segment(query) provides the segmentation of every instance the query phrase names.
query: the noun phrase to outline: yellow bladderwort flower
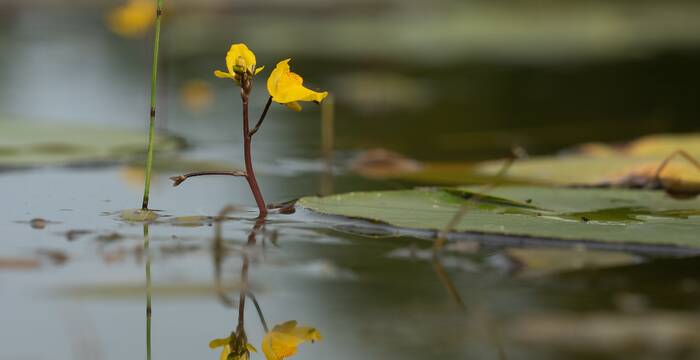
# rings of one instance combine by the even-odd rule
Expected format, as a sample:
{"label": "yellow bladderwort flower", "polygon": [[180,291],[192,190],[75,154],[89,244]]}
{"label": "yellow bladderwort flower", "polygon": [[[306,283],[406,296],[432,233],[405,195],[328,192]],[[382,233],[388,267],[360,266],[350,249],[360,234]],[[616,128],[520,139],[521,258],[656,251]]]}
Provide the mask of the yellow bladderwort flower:
{"label": "yellow bladderwort flower", "polygon": [[295,354],[299,345],[307,341],[315,342],[322,339],[320,334],[315,328],[298,326],[296,321],[288,321],[282,324],[277,325],[269,332],[264,337],[262,343],[262,350],[267,360],[282,360]]}
{"label": "yellow bladderwort flower", "polygon": [[[250,356],[250,352],[258,352],[251,344],[247,343],[243,347],[241,342],[236,340],[235,334],[232,334],[230,337],[217,339],[212,340],[209,344],[209,346],[212,350],[218,347],[223,347],[222,351],[220,355],[220,360],[225,360],[229,359],[229,354],[234,354],[230,360],[248,360]],[[232,348],[231,343],[238,347],[236,350]]]}
{"label": "yellow bladderwort flower", "polygon": [[240,86],[241,75],[246,73],[250,76],[256,75],[265,68],[264,66],[256,68],[256,58],[254,53],[244,44],[241,43],[232,45],[226,56],[226,60],[227,72],[216,70],[214,73],[217,78],[226,78],[235,80]]}
{"label": "yellow bladderwort flower", "polygon": [[291,72],[289,65],[290,58],[278,63],[268,79],[267,84],[268,91],[273,101],[283,104],[296,111],[300,111],[302,108],[298,101],[311,101],[319,103],[329,94],[326,92],[315,92],[303,86],[303,81],[302,77],[295,73]]}
{"label": "yellow bladderwort flower", "polygon": [[149,30],[152,25],[155,21],[156,15],[156,5],[154,1],[146,0],[129,0],[127,4],[113,9],[107,16],[107,21],[111,30],[119,35],[127,37],[134,37],[142,35]]}

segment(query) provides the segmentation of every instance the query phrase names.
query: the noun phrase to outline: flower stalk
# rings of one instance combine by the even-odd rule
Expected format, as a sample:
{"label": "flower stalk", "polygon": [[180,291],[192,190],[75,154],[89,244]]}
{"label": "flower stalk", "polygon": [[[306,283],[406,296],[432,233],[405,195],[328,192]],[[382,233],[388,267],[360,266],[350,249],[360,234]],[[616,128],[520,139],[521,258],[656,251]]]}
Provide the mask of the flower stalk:
{"label": "flower stalk", "polygon": [[157,0],[155,30],[152,65],[151,82],[150,107],[149,118],[149,127],[148,144],[145,174],[145,179],[144,192],[142,204],[142,210],[148,210],[152,169],[154,154],[154,147],[156,108],[156,94],[157,80],[158,60],[160,40],[161,25],[161,21],[163,6],[163,0]]}
{"label": "flower stalk", "polygon": [[[263,197],[256,179],[252,163],[251,144],[252,146],[252,134],[249,125],[249,116],[248,111],[249,101],[249,97],[252,87],[252,83],[247,73],[244,73],[242,83],[241,94],[243,113],[243,125],[244,147],[244,156],[246,176],[245,176],[248,182],[259,210],[259,218],[264,218],[267,214],[267,209]],[[256,127],[255,132],[264,119],[265,111],[264,111]]]}

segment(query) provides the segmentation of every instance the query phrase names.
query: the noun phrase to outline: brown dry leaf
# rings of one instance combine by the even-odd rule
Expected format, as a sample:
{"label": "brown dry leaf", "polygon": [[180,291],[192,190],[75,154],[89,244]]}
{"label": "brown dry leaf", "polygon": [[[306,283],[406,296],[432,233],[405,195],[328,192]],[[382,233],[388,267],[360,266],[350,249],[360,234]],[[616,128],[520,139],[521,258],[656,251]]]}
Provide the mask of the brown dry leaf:
{"label": "brown dry leaf", "polygon": [[682,150],[696,157],[700,157],[700,134],[694,133],[689,134],[661,134],[642,137],[630,143],[621,150],[631,156],[648,156],[665,157],[678,150]]}
{"label": "brown dry leaf", "polygon": [[351,164],[352,170],[364,176],[372,178],[380,178],[391,177],[397,174],[418,172],[421,168],[421,164],[417,161],[404,156],[396,152],[386,149],[379,148],[368,150],[359,155]]}
{"label": "brown dry leaf", "polygon": [[46,249],[40,249],[36,251],[37,255],[47,258],[53,265],[63,265],[69,260],[69,256],[64,252],[60,250]]}
{"label": "brown dry leaf", "polygon": [[[621,145],[610,145],[599,143],[590,143],[584,144],[565,154],[552,156],[540,156],[516,161],[509,169],[502,182],[509,183],[568,186],[607,186],[664,188],[669,194],[679,197],[691,197],[700,193],[700,170],[690,161],[678,152],[682,151],[696,162],[700,161],[700,134],[662,134],[643,137],[635,141]],[[351,166],[354,171],[365,177],[399,179],[434,185],[461,185],[471,183],[487,183],[495,181],[495,177],[502,169],[507,160],[492,160],[475,163],[459,162],[420,162],[389,150],[375,148],[360,155]],[[672,157],[657,179],[656,174],[663,162]]]}
{"label": "brown dry leaf", "polygon": [[42,265],[39,260],[30,258],[0,258],[0,270],[29,270],[38,268]]}
{"label": "brown dry leaf", "polygon": [[532,346],[541,346],[549,348],[555,348],[582,353],[603,353],[618,354],[622,352],[629,355],[634,354],[657,355],[649,358],[669,358],[667,356],[678,352],[700,354],[700,334],[697,330],[700,325],[700,318],[694,313],[653,312],[642,314],[595,313],[587,314],[549,313],[527,315],[512,322],[508,329],[509,335],[518,342]]}

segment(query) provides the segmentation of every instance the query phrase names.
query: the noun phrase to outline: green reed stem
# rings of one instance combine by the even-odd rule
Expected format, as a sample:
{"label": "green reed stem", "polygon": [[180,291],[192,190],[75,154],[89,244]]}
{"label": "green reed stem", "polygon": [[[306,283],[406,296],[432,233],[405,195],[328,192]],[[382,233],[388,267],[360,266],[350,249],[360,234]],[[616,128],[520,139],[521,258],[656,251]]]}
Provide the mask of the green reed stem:
{"label": "green reed stem", "polygon": [[146,265],[145,269],[146,277],[146,340],[147,360],[151,360],[151,330],[152,308],[152,295],[151,274],[151,258],[149,248],[149,224],[143,224],[144,244],[144,251],[146,258]]}
{"label": "green reed stem", "polygon": [[159,52],[160,38],[161,20],[163,5],[163,0],[157,0],[156,18],[155,27],[155,34],[153,50],[153,56],[151,80],[150,111],[149,131],[147,156],[144,193],[142,205],[143,210],[148,209],[152,168],[154,153],[154,136],[155,128],[156,106],[157,69]]}

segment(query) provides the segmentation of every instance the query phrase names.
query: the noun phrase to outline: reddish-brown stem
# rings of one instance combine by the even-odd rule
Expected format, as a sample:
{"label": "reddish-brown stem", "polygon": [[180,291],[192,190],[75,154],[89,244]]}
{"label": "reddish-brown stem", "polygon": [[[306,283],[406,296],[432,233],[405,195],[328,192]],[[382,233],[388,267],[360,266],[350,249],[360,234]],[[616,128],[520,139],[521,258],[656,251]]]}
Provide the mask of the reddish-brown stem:
{"label": "reddish-brown stem", "polygon": [[216,175],[237,176],[246,177],[246,173],[242,171],[238,170],[231,171],[205,171],[189,173],[177,176],[169,177],[173,182],[173,186],[179,186],[183,182],[189,178],[193,177],[209,175]]}
{"label": "reddish-brown stem", "polygon": [[254,173],[252,165],[251,145],[252,135],[249,127],[248,104],[248,99],[251,87],[249,80],[246,79],[241,90],[241,95],[243,106],[243,125],[244,147],[244,157],[247,177],[246,178],[248,182],[259,210],[259,218],[264,218],[267,214],[267,209]]}

